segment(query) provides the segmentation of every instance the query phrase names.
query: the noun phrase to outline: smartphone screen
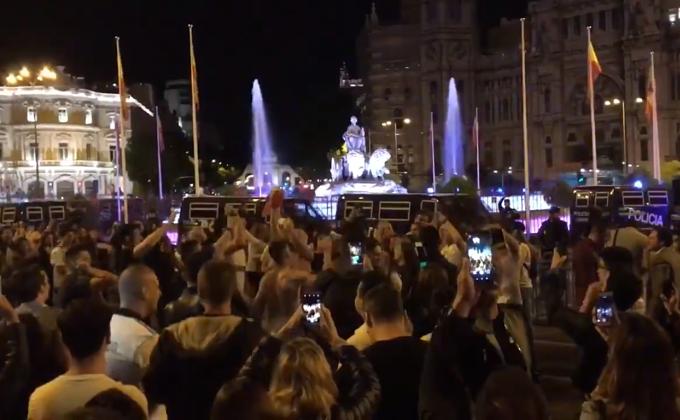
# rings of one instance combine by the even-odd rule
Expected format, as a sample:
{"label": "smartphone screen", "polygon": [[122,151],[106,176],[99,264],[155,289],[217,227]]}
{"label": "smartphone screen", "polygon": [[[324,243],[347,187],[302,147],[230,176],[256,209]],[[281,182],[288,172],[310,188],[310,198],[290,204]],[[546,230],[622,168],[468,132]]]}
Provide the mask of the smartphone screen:
{"label": "smartphone screen", "polygon": [[348,244],[349,248],[349,252],[351,260],[351,264],[354,266],[359,266],[363,265],[363,260],[364,248],[363,243],[359,242],[351,242]]}
{"label": "smartphone screen", "polygon": [[427,257],[427,253],[422,243],[423,242],[415,242],[414,246],[415,248],[416,253],[419,262],[420,268],[426,268],[428,264]]}
{"label": "smartphone screen", "polygon": [[598,299],[595,306],[594,321],[595,325],[600,326],[608,326],[612,325],[613,320],[615,311],[615,307],[612,292],[602,293]]}
{"label": "smartphone screen", "polygon": [[486,283],[491,281],[492,275],[492,238],[490,232],[479,232],[469,235],[467,242],[468,251],[467,253],[470,264],[471,274],[475,282]]}
{"label": "smartphone screen", "polygon": [[305,320],[306,325],[317,325],[320,323],[321,313],[321,298],[320,294],[316,293],[304,293],[302,297],[302,309],[304,314]]}

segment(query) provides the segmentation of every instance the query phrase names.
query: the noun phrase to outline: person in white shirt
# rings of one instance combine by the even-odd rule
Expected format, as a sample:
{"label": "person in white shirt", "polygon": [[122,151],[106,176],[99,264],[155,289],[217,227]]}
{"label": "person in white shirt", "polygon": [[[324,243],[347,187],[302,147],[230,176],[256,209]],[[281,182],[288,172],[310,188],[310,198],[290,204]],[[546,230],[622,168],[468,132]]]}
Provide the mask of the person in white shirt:
{"label": "person in white shirt", "polygon": [[150,355],[158,339],[158,333],[147,324],[156,312],[158,301],[161,295],[158,279],[153,270],[142,264],[131,266],[124,270],[119,279],[118,286],[120,298],[120,307],[112,317],[110,325],[110,342],[106,353],[107,369],[107,374],[112,378],[127,384],[139,386],[145,369],[148,365]]}
{"label": "person in white shirt", "polygon": [[66,373],[39,387],[30,396],[28,408],[28,420],[45,420],[62,418],[68,413],[85,405],[88,401],[101,392],[113,388],[120,390],[140,405],[144,413],[148,415],[148,403],[146,397],[138,388],[115,381],[106,375],[106,361],[105,354],[110,335],[111,310],[103,303],[95,299],[80,299],[72,301],[57,319],[68,362],[68,369]]}
{"label": "person in white shirt", "polygon": [[59,244],[53,248],[50,254],[50,263],[53,268],[53,293],[55,302],[60,302],[59,295],[63,286],[64,280],[68,273],[66,262],[66,251],[71,247],[75,235],[71,230],[63,233]]}

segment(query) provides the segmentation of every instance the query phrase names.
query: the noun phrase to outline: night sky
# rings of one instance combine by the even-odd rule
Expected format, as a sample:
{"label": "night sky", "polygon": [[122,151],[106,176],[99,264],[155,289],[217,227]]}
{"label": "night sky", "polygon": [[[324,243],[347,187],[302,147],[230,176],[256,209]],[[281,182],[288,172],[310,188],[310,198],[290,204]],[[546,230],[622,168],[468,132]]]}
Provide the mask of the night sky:
{"label": "night sky", "polygon": [[[70,73],[83,76],[89,81],[112,81],[115,77],[114,35],[120,35],[127,83],[150,82],[161,88],[165,80],[188,77],[187,23],[194,23],[201,101],[200,119],[218,130],[227,149],[222,157],[234,163],[243,164],[249,155],[250,123],[250,89],[253,78],[260,78],[274,137],[275,147],[281,161],[325,166],[325,154],[330,147],[338,145],[352,109],[352,97],[337,88],[339,65],[346,60],[353,70],[355,59],[355,40],[370,9],[371,0],[192,0],[188,1],[170,0],[34,0],[30,2],[3,2],[3,23],[0,27],[0,69],[14,69],[23,64],[64,64]],[[526,7],[526,0],[479,0],[481,26],[493,25],[502,16],[521,17]],[[386,19],[398,18],[398,0],[377,0],[378,13]]]}

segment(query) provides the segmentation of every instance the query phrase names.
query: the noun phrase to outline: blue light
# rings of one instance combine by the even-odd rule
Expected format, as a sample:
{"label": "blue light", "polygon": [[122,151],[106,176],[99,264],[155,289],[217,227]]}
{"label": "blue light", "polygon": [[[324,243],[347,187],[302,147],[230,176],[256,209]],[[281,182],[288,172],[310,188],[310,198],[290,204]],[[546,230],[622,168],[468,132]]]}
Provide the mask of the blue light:
{"label": "blue light", "polygon": [[434,192],[434,188],[432,187],[428,187],[427,189],[427,193],[429,194],[433,194]]}
{"label": "blue light", "polygon": [[504,194],[504,192],[503,188],[497,188],[497,193],[502,194]]}
{"label": "blue light", "polygon": [[636,180],[635,182],[634,180],[633,187],[634,187],[638,189],[642,189],[643,188],[643,184],[641,180]]}

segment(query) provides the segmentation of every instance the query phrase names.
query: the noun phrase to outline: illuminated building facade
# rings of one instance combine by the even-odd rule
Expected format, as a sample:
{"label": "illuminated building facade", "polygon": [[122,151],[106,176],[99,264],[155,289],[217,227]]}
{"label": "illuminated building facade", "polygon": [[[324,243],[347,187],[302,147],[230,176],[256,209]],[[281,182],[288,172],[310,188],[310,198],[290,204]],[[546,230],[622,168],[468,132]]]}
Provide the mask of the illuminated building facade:
{"label": "illuminated building facade", "polygon": [[[91,196],[113,195],[116,190],[116,126],[119,117],[120,103],[118,94],[98,92],[78,87],[78,80],[63,72],[63,67],[55,71],[45,67],[32,77],[30,70],[23,68],[18,72],[9,74],[5,79],[6,84],[0,88],[0,183],[3,200],[9,195],[13,198],[22,198],[29,194],[34,197],[40,197],[61,199],[80,194]],[[130,96],[127,103],[149,111]],[[126,138],[131,136],[129,121],[124,131]],[[36,184],[36,154],[37,158],[39,183]],[[131,191],[131,184],[127,184],[127,191]]]}

